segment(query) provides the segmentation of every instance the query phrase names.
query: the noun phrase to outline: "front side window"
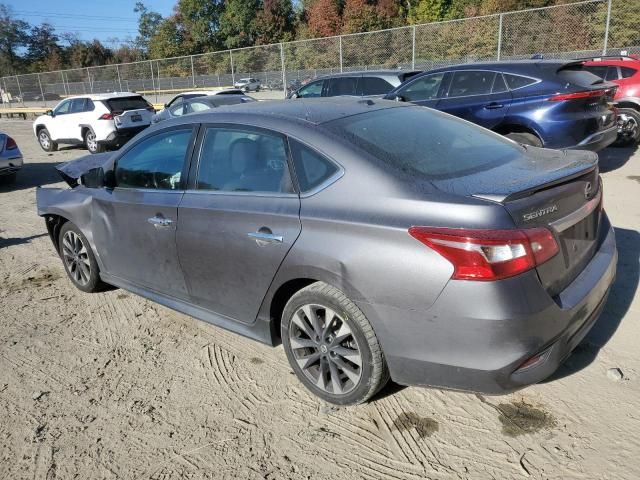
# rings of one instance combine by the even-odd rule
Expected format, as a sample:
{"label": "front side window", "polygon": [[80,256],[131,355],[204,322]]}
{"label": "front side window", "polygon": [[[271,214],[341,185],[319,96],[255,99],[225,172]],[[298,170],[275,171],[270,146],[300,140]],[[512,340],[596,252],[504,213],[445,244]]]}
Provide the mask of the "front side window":
{"label": "front side window", "polygon": [[136,188],[166,190],[176,190],[180,188],[182,172],[192,133],[192,128],[164,132],[145,139],[126,152],[117,162],[115,169],[116,186],[122,188]]}
{"label": "front side window", "polygon": [[308,98],[321,97],[323,88],[324,81],[316,81],[304,86],[298,90],[297,95],[298,98]]}
{"label": "front side window", "polygon": [[224,128],[208,128],[202,142],[196,189],[229,192],[248,192],[291,193],[292,189],[288,166],[286,145],[283,137],[275,134]]}
{"label": "front side window", "polygon": [[71,105],[72,100],[65,100],[56,107],[54,111],[55,115],[65,114],[69,113]]}
{"label": "front side window", "polygon": [[427,75],[419,78],[399,92],[405,101],[423,101],[438,98],[438,95],[445,73],[435,73],[437,74]]}
{"label": "front side window", "polygon": [[337,77],[329,80],[329,86],[327,90],[327,96],[331,97],[333,96],[356,95],[356,91],[358,79],[357,77]]}
{"label": "front side window", "polygon": [[183,102],[179,102],[179,103],[173,106],[169,110],[172,116],[181,116],[185,113],[185,105],[187,105]]}
{"label": "front side window", "polygon": [[448,97],[459,97],[477,95],[483,95],[491,93],[492,86],[496,75],[496,72],[483,71],[455,71],[449,90]]}
{"label": "front side window", "polygon": [[186,105],[189,109],[189,113],[194,112],[199,112],[211,109],[213,107],[212,106],[204,102],[198,102],[194,101]]}

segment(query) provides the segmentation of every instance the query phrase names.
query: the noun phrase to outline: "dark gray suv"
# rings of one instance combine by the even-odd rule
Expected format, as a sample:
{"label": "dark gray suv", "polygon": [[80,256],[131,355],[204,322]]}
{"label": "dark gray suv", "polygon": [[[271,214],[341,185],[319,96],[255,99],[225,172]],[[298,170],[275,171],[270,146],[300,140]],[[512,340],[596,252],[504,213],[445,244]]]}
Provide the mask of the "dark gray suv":
{"label": "dark gray suv", "polygon": [[416,74],[421,71],[381,70],[375,71],[368,71],[350,72],[328,75],[313,80],[289,94],[287,98],[309,98],[343,96],[381,96],[385,95]]}
{"label": "dark gray suv", "polygon": [[36,203],[71,281],[84,292],[94,292],[108,284],[126,289],[174,309],[272,345],[281,341],[295,374],[315,394],[338,405],[366,401],[390,378],[401,384],[431,385],[493,393],[508,392],[544,379],[554,371],[597,321],[615,275],[617,253],[613,231],[602,207],[602,186],[595,153],[579,151],[556,151],[523,146],[480,127],[441,112],[397,102],[336,98],[332,99],[249,103],[166,121],[145,130],[118,152],[96,155],[59,167],[72,189],[38,188]]}

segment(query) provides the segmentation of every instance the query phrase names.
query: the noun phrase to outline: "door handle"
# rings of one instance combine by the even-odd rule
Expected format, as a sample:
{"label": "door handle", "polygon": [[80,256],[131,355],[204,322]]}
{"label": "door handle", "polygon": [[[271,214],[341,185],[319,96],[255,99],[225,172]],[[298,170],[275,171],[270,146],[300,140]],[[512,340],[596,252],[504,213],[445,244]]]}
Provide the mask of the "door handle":
{"label": "door handle", "polygon": [[268,233],[259,231],[257,232],[251,232],[246,235],[256,240],[257,245],[263,245],[271,243],[283,243],[283,236],[277,235],[272,233]]}
{"label": "door handle", "polygon": [[493,102],[483,107],[486,109],[496,109],[503,108],[504,106],[503,104],[499,104],[495,102]]}
{"label": "door handle", "polygon": [[152,224],[153,226],[157,228],[164,227],[168,227],[172,225],[173,224],[173,220],[161,217],[156,216],[147,219],[148,223]]}

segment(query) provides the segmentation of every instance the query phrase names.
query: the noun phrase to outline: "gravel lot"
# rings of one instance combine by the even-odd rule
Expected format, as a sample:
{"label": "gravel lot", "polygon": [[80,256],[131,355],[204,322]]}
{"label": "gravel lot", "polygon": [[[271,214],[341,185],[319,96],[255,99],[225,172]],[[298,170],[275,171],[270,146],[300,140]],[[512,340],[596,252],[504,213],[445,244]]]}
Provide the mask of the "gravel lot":
{"label": "gravel lot", "polygon": [[266,347],[152,303],[121,290],[91,295],[75,290],[67,279],[35,208],[35,185],[63,186],[52,166],[87,154],[83,149],[67,148],[49,155],[40,150],[26,120],[1,120],[0,129],[16,139],[27,162],[15,185],[0,185],[0,479],[178,479],[185,478],[330,479],[517,478],[640,479],[640,361],[637,348],[640,335],[639,255],[640,249],[640,153],[627,149],[608,149],[600,154],[605,187],[605,207],[615,225],[620,256],[617,279],[604,314],[590,335],[552,379],[512,395],[493,397],[431,389],[390,386],[368,405],[338,409],[323,404],[304,389],[291,372],[282,349]]}

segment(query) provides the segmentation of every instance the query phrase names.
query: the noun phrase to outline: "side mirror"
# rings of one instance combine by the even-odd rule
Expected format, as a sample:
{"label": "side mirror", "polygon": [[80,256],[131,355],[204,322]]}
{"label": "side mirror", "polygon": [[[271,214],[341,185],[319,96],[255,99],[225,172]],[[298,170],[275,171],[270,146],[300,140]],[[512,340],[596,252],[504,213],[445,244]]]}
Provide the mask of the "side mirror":
{"label": "side mirror", "polygon": [[163,104],[164,108],[168,108],[169,104],[168,103],[164,103],[164,106]]}
{"label": "side mirror", "polygon": [[45,113],[45,115],[49,116],[54,117],[54,114],[52,110],[47,110]]}
{"label": "side mirror", "polygon": [[289,97],[291,99],[295,99],[299,97],[298,93],[297,92],[293,92]]}
{"label": "side mirror", "polygon": [[113,189],[115,186],[115,176],[113,170],[104,171],[103,167],[98,167],[89,170],[80,176],[80,183],[88,188],[103,188]]}
{"label": "side mirror", "polygon": [[400,95],[396,95],[394,98],[395,101],[398,102],[405,102],[405,98],[404,97]]}

